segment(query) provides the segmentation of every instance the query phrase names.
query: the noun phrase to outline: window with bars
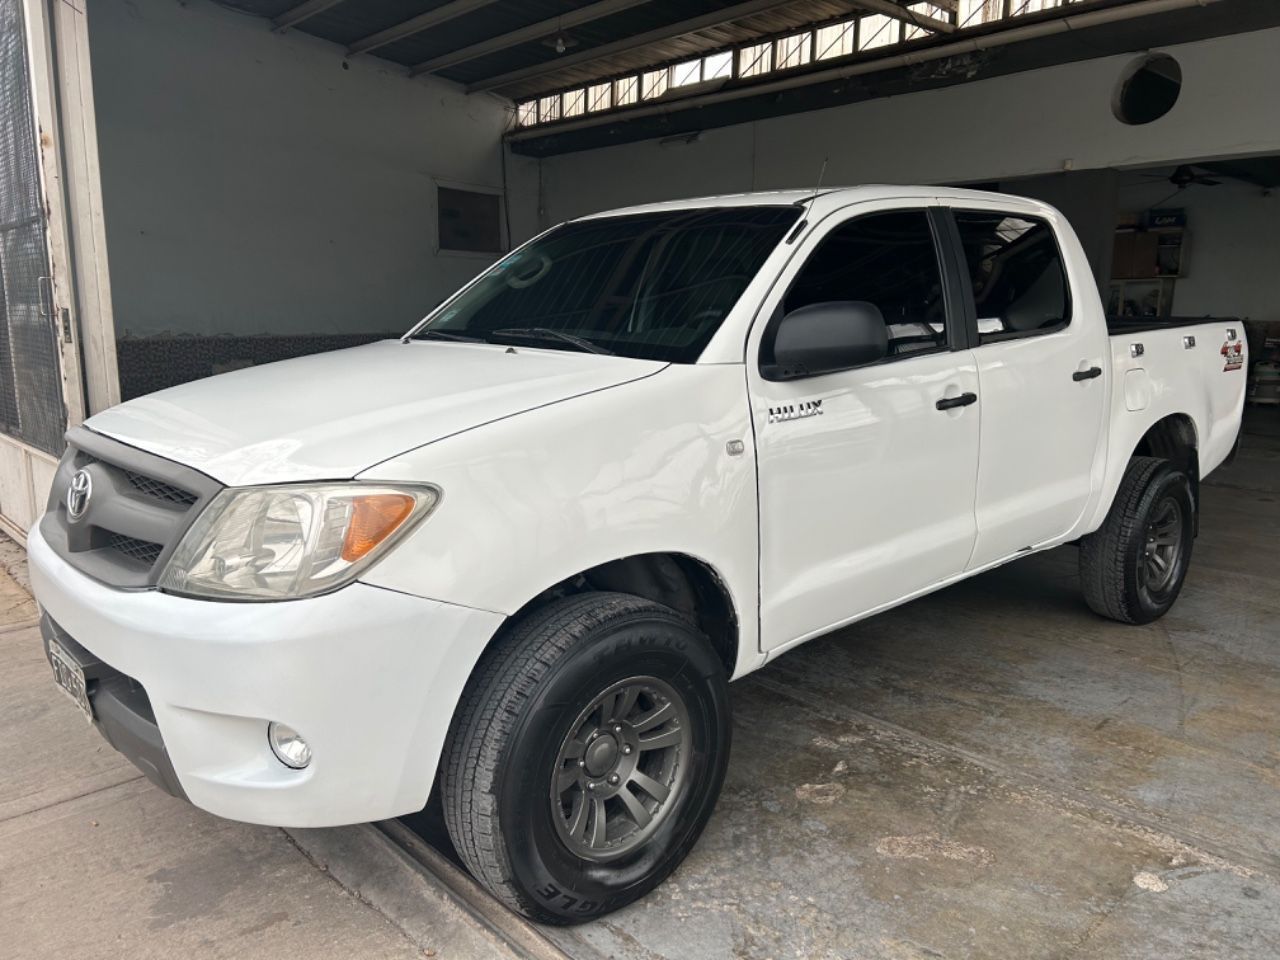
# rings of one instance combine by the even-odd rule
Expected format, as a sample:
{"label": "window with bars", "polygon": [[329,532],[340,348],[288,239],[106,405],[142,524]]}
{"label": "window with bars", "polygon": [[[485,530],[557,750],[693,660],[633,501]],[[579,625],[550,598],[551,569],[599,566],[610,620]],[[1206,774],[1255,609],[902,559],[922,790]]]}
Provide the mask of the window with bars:
{"label": "window with bars", "polygon": [[958,15],[958,25],[962,27],[979,25],[996,21],[1003,17],[1004,0],[959,0]]}
{"label": "window with bars", "polygon": [[691,85],[701,82],[702,63],[701,58],[674,65],[670,69],[669,85],[673,88]]}
{"label": "window with bars", "polygon": [[773,44],[766,42],[745,47],[739,50],[739,77],[745,77],[759,76],[772,70],[773,58]]}
{"label": "window with bars", "polygon": [[613,85],[607,82],[591,86],[588,90],[587,98],[589,110],[593,112],[610,108],[612,104]]}
{"label": "window with bars", "polygon": [[1081,0],[956,0],[955,4],[941,0],[918,0],[906,4],[907,11],[920,15],[919,23],[869,12],[780,37],[769,38],[608,81],[602,81],[583,88],[540,97],[517,105],[517,124],[523,127],[635,105],[667,96],[670,92],[714,80],[748,80],[780,70],[801,68],[812,63],[833,60],[937,35],[928,20],[950,23],[961,30],[1028,14],[1066,7]]}
{"label": "window with bars", "polygon": [[732,76],[733,60],[733,54],[731,50],[706,57],[703,62],[703,80],[712,80],[726,78]]}
{"label": "window with bars", "polygon": [[805,32],[780,39],[776,43],[776,60],[778,69],[787,69],[801,66],[809,62],[811,57],[813,37],[811,33]]}
{"label": "window with bars", "polygon": [[668,69],[662,69],[648,72],[642,75],[642,97],[647,100],[656,99],[664,95],[668,91],[670,74]]}
{"label": "window with bars", "polygon": [[632,76],[614,82],[614,101],[616,106],[624,106],[636,103],[638,99],[639,81],[637,77]]}
{"label": "window with bars", "polygon": [[857,20],[853,19],[819,28],[815,33],[815,59],[821,60],[850,55],[856,50]]}
{"label": "window with bars", "polygon": [[900,21],[881,14],[875,14],[863,18],[859,32],[859,50],[865,50],[874,49],[898,42],[899,38]]}

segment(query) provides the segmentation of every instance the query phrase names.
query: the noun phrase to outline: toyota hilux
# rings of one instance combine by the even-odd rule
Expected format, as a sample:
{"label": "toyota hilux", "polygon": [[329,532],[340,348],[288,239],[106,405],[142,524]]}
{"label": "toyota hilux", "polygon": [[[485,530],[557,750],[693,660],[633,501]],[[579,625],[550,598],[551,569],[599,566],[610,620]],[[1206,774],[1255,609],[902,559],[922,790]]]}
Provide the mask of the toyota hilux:
{"label": "toyota hilux", "polygon": [[70,430],[45,515],[29,535],[30,567],[53,677],[103,735],[163,789],[223,818],[305,828],[386,819],[420,810],[437,784],[448,831],[464,864],[503,902],[537,920],[564,924],[597,916],[643,896],[680,864],[709,819],[728,764],[731,724],[727,684],[810,639],[1031,553],[1076,542],[1084,603],[1104,617],[1140,625],[1168,612],[1184,583],[1198,526],[1199,483],[1234,452],[1244,397],[1245,338],[1238,321],[1107,320],[1084,249],[1061,213],[1030,199],[941,188],[860,187],[738,195],[649,205],[584,217],[552,228],[500,259],[400,338],[223,374],[128,401]]}

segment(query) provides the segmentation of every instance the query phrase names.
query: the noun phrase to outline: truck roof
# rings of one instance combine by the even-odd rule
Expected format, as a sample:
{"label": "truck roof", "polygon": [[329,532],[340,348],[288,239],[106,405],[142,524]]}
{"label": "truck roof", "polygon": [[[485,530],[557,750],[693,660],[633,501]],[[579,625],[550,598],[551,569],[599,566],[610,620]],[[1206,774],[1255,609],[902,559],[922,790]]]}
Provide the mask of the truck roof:
{"label": "truck roof", "polygon": [[815,206],[827,209],[840,207],[858,201],[889,199],[943,198],[960,201],[979,200],[1006,202],[1015,201],[1048,210],[1046,206],[1033,200],[1006,194],[941,186],[876,184],[821,188],[815,193],[814,188],[747,192],[688,198],[637,205],[602,211],[579,218],[585,220],[608,216],[628,215],[673,210],[713,207],[757,206],[782,206],[802,203],[816,197]]}

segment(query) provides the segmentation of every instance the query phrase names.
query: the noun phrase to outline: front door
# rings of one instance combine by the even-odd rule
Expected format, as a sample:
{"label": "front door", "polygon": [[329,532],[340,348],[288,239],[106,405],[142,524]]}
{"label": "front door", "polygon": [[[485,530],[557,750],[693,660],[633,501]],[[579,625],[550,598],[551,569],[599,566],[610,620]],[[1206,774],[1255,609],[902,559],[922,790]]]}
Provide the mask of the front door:
{"label": "front door", "polygon": [[[956,271],[942,259],[936,234],[940,223],[927,206],[879,201],[858,204],[824,222],[809,236],[770,295],[748,343],[748,373],[758,460],[761,552],[761,644],[765,651],[807,638],[920,591],[963,571],[975,541],[974,503],[979,441],[978,373],[959,316]],[[770,359],[769,326],[761,321],[809,304],[829,301],[864,301],[878,308],[887,327],[888,357],[864,366],[805,379],[776,382],[764,378],[760,364]]]}

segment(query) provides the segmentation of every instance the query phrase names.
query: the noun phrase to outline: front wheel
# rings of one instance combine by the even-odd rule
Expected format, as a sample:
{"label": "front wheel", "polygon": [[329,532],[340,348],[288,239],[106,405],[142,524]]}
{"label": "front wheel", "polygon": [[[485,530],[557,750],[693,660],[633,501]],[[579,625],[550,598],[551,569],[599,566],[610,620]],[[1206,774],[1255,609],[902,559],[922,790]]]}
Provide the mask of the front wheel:
{"label": "front wheel", "polygon": [[1189,566],[1194,536],[1195,504],[1188,477],[1165,460],[1136,456],[1130,461],[1103,526],[1081,540],[1079,559],[1081,581],[1087,604],[1098,614],[1124,623],[1143,624],[1163,616],[1171,607],[1179,594]]}
{"label": "front wheel", "polygon": [[442,797],[447,827],[460,856],[476,878],[509,906],[540,922],[566,924],[590,919],[629,904],[662,881],[692,848],[712,812],[724,775],[729,752],[730,718],[725,670],[710,644],[686,619],[667,607],[626,594],[594,593],[560,599],[523,617],[482,658],[455,719],[442,762]]}

